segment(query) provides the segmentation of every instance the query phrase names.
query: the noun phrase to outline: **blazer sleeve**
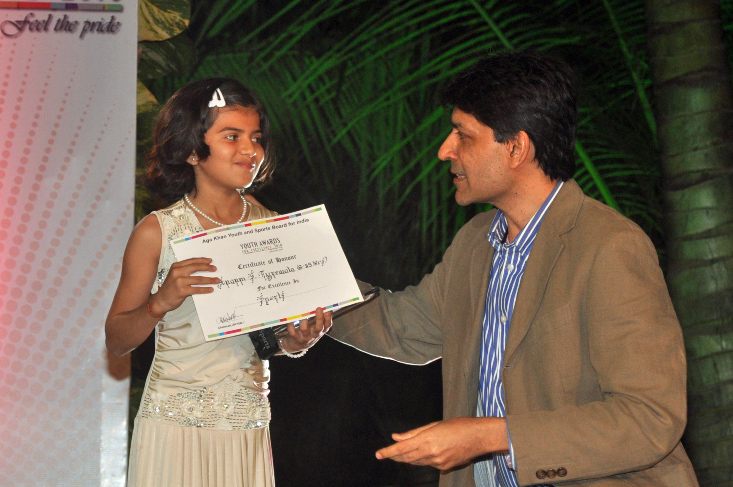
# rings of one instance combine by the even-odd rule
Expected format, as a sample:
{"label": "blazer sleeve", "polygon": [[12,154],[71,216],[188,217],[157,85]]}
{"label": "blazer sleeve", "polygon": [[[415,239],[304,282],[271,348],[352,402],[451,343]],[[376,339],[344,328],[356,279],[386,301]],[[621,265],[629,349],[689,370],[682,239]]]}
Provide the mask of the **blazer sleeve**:
{"label": "blazer sleeve", "polygon": [[[562,468],[563,478],[554,478],[553,483],[605,477],[645,469],[658,463],[678,446],[686,423],[686,364],[682,335],[653,246],[644,233],[629,224],[626,229],[608,237],[596,252],[587,271],[578,272],[575,278],[581,280],[577,309],[572,310],[569,327],[578,327],[577,335],[586,363],[569,372],[578,375],[580,385],[560,392],[544,390],[541,383],[527,383],[528,393],[542,401],[542,396],[565,395],[553,407],[535,411],[529,407],[506,414],[516,457],[518,477],[521,485],[541,483],[537,471]],[[534,362],[536,367],[549,367],[560,362]],[[555,342],[555,353],[562,352],[563,344]],[[544,338],[552,341],[552,335],[548,334]]]}
{"label": "blazer sleeve", "polygon": [[461,260],[476,243],[481,241],[482,228],[479,220],[468,224],[460,230],[445,253],[441,262],[415,286],[410,286],[399,292],[380,290],[379,297],[336,318],[329,335],[335,339],[369,354],[410,364],[422,365],[442,357],[444,317],[450,282],[458,277],[452,275],[467,264]]}

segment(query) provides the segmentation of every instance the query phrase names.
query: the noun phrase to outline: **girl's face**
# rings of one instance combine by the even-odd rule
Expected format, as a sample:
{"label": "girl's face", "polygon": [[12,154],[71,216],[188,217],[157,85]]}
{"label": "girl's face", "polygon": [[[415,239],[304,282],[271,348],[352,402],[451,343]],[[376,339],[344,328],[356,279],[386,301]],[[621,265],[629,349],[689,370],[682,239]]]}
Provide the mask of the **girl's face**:
{"label": "girl's face", "polygon": [[208,185],[237,189],[249,187],[255,179],[261,164],[264,159],[264,151],[261,145],[262,131],[260,127],[260,118],[256,110],[252,107],[233,106],[222,108],[212,126],[206,133],[204,139],[210,150],[210,156],[203,160],[197,159],[194,153],[188,162],[194,166],[197,187]]}

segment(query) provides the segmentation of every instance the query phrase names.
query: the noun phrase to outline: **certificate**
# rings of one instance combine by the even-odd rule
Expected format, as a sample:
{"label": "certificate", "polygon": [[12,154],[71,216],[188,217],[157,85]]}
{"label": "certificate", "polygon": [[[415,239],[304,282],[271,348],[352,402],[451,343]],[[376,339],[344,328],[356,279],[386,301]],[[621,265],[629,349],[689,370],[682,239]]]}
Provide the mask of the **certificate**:
{"label": "certificate", "polygon": [[171,245],[177,260],[199,257],[210,257],[218,270],[212,273],[204,272],[197,275],[221,278],[213,293],[192,295],[206,341],[228,337],[313,316],[317,306],[329,311],[363,301],[361,293],[335,233],[324,204],[294,213],[217,228],[172,241]]}

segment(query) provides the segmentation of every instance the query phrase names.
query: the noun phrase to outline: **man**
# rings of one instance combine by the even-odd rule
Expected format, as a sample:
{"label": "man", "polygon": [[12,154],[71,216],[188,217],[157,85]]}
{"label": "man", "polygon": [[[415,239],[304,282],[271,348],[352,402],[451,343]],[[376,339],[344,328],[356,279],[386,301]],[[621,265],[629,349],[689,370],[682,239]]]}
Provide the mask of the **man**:
{"label": "man", "polygon": [[613,210],[585,196],[572,179],[577,116],[576,85],[570,68],[563,62],[538,53],[524,52],[496,55],[478,62],[445,88],[444,101],[453,106],[452,129],[437,155],[451,164],[458,204],[491,203],[498,209],[475,217],[459,231],[440,264],[417,285],[398,293],[389,292],[335,320],[329,335],[369,353],[416,365],[443,357],[444,420],[393,437],[396,443],[378,451],[377,458],[438,467],[442,472],[440,486],[501,486],[562,484],[597,486],[693,486],[698,484],[680,440],[686,421],[686,367],[682,336],[652,243],[636,225]]}

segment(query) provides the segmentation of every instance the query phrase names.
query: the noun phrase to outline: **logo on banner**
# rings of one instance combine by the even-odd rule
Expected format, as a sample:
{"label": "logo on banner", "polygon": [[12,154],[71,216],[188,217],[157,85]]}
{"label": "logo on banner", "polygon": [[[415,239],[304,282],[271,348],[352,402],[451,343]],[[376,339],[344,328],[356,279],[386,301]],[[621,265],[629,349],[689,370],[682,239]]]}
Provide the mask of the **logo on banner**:
{"label": "logo on banner", "polygon": [[[113,0],[114,3],[91,4],[83,3],[15,2],[0,1],[0,9],[33,10],[22,17],[15,20],[4,20],[0,22],[0,32],[4,36],[10,38],[16,38],[27,32],[40,33],[56,33],[77,34],[82,39],[91,34],[115,34],[120,30],[122,23],[113,15],[81,19],[75,14],[97,12],[123,12],[123,7],[118,0]],[[57,11],[69,11],[60,15]],[[42,11],[51,11],[51,13],[46,13]]]}

